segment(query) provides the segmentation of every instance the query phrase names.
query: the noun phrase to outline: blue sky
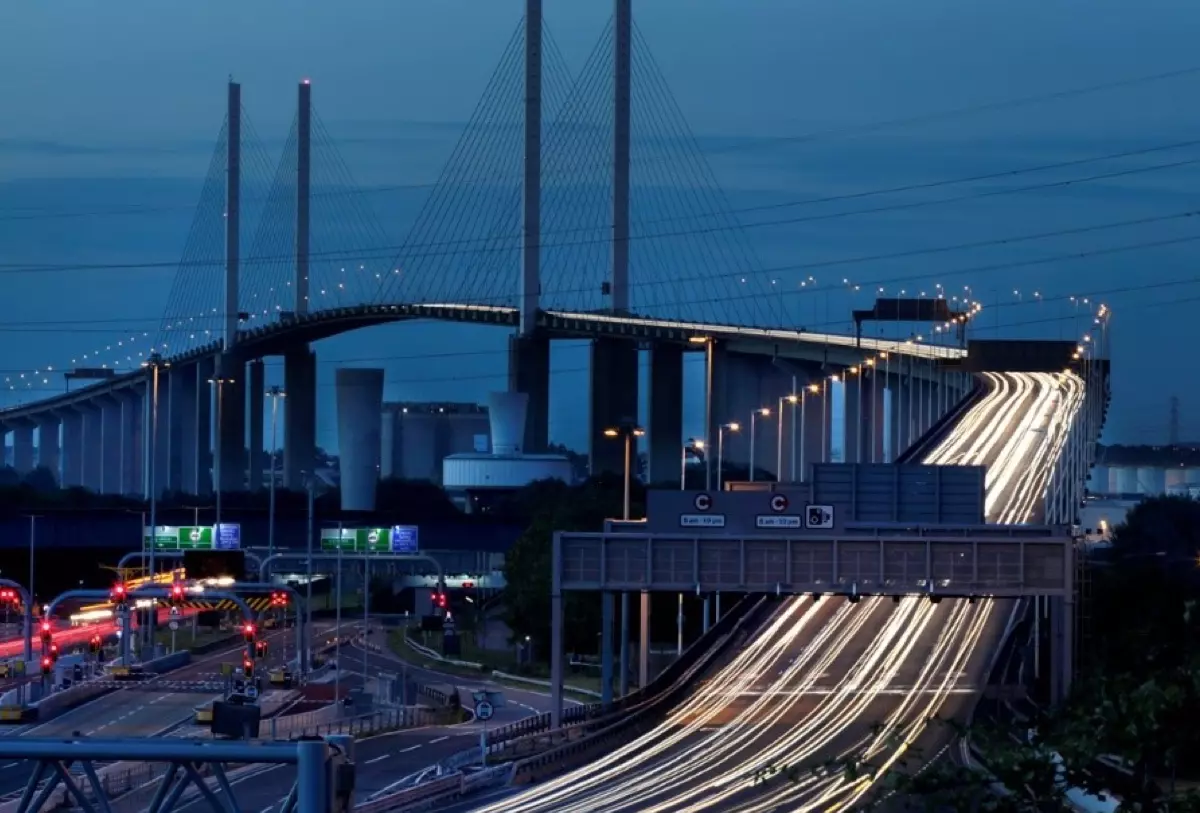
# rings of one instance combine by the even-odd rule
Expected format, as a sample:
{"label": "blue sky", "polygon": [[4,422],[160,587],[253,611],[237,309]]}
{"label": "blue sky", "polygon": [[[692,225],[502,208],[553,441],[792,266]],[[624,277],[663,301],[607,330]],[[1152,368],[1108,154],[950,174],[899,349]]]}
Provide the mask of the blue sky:
{"label": "blue sky", "polygon": [[[741,210],[749,253],[760,269],[825,263],[823,269],[766,274],[791,292],[809,272],[832,291],[844,277],[867,287],[956,290],[967,284],[985,305],[978,336],[1074,336],[1084,322],[1050,321],[1068,309],[1028,297],[1096,296],[1114,308],[1115,398],[1108,439],[1127,442],[1165,441],[1169,396],[1180,396],[1183,435],[1200,439],[1192,316],[1200,294],[1192,218],[1169,219],[1007,244],[1008,238],[1169,216],[1196,208],[1198,146],[937,188],[779,210],[804,221],[764,228],[755,224],[778,215],[762,207],[995,173],[1186,142],[1197,137],[1199,73],[973,113],[926,116],[1200,66],[1194,54],[1200,10],[1169,0],[979,4],[926,0],[901,5],[871,0],[819,4],[780,0],[634,0],[636,21],[732,208]],[[0,63],[8,78],[0,95],[0,247],[8,324],[0,329],[0,368],[10,377],[98,352],[115,360],[156,329],[171,288],[170,268],[12,272],[24,265],[156,263],[180,257],[224,110],[224,82],[236,77],[254,129],[275,159],[289,130],[298,79],[313,78],[316,109],[357,181],[368,187],[419,186],[368,197],[390,245],[401,242],[459,135],[522,13],[520,0],[452,0],[423,4],[391,0],[168,3],[134,0],[104,3],[10,3],[3,12]],[[448,325],[402,325],[350,334],[319,344],[323,443],[331,443],[333,369],[340,364],[387,367],[389,399],[480,400],[503,383],[503,333]],[[554,352],[552,436],[580,447],[586,355],[581,346],[565,343]],[[571,70],[578,71],[607,22],[611,4],[546,0],[546,20]],[[796,324],[824,321],[825,296],[788,296],[783,312]],[[965,201],[827,218],[823,214],[951,197]],[[699,368],[690,373],[689,431],[699,433]],[[1114,177],[995,196],[990,191],[1101,175]],[[863,256],[928,250],[968,243],[988,246],[874,261]],[[827,296],[835,316],[864,301],[838,291]],[[1087,256],[1013,268],[1013,264],[1071,254]],[[139,207],[135,215],[113,215],[118,206]]]}

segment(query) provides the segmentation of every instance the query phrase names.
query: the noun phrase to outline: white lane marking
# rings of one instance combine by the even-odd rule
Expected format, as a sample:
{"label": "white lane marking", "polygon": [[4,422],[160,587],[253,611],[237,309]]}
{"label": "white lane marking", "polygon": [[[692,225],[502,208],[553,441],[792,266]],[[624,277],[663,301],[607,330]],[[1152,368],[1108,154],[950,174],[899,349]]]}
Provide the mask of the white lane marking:
{"label": "white lane marking", "polygon": [[366,764],[373,764],[384,760],[388,758],[389,754],[383,754],[383,755],[376,757],[372,759],[366,760]]}
{"label": "white lane marking", "polygon": [[407,753],[416,750],[421,747],[420,744],[418,744],[400,750],[399,753]]}
{"label": "white lane marking", "polygon": [[444,736],[430,741],[430,744],[438,743],[449,739],[449,736]]}
{"label": "white lane marking", "polygon": [[3,766],[3,769],[8,769],[17,767],[21,764],[17,762],[15,762]]}

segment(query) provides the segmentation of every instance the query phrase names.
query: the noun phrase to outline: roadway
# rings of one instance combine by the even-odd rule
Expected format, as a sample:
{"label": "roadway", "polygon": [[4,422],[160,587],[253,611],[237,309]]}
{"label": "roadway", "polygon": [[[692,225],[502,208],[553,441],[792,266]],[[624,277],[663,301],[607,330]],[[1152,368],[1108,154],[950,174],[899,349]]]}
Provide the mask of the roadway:
{"label": "roadway", "polygon": [[[934,716],[961,721],[976,702],[995,651],[1012,616],[1014,601],[944,599],[936,604],[924,599],[867,598],[858,603],[799,598],[788,600],[734,661],[700,687],[651,732],[594,759],[587,766],[518,792],[503,790],[484,803],[463,804],[460,809],[513,813],[541,811],[688,811],[849,810],[865,802],[884,770],[905,770],[940,757],[955,738],[950,726],[929,724]],[[1080,382],[1073,376],[1046,374],[987,374],[988,394],[950,430],[924,463],[947,465],[988,465],[986,513],[989,522],[1037,522],[1052,462],[1061,448],[1068,419],[1079,404]],[[852,753],[876,767],[868,776],[816,770]]]}

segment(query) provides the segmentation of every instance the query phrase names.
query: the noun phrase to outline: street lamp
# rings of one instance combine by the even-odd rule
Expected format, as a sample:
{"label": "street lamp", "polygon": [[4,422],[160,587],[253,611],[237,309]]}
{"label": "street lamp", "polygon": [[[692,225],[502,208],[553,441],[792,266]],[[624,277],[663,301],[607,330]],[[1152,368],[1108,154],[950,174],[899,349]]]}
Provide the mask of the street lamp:
{"label": "street lamp", "polygon": [[285,392],[278,386],[272,386],[266,396],[272,400],[271,415],[271,448],[270,461],[268,547],[268,556],[274,555],[276,500],[276,471],[277,449],[277,419],[279,399],[285,396]]}
{"label": "street lamp", "polygon": [[779,397],[777,416],[777,453],[776,457],[777,473],[776,482],[783,482],[783,421],[784,403],[792,404],[792,457],[791,466],[792,472],[791,479],[795,481],[795,406],[801,400],[795,393]]}
{"label": "street lamp", "polygon": [[219,527],[221,523],[221,511],[223,463],[223,385],[235,383],[233,378],[218,377],[208,380],[209,385],[216,385],[217,402],[215,450],[216,451],[213,469],[216,501],[215,506],[215,525]]}
{"label": "street lamp", "polygon": [[705,442],[701,440],[689,438],[687,442],[683,446],[681,450],[681,490],[686,490],[686,470],[688,451],[691,449],[702,453],[705,449]]}
{"label": "street lamp", "polygon": [[756,423],[758,417],[770,417],[770,410],[767,408],[762,408],[752,411],[750,418],[750,442],[749,465],[749,479],[752,483],[755,479],[755,457],[756,435]]}
{"label": "street lamp", "polygon": [[725,431],[736,432],[740,430],[740,424],[736,422],[721,425],[718,429],[718,447],[717,470],[717,489],[719,492],[722,488],[723,446],[723,440]]}
{"label": "street lamp", "polygon": [[[168,366],[158,352],[152,352],[143,364],[150,371],[151,383],[151,423],[148,447],[149,455],[148,475],[149,489],[149,503],[150,545],[148,569],[152,584],[156,569],[155,555],[157,544],[157,499],[158,495],[157,476],[157,450],[159,415],[159,387],[160,369]],[[157,619],[157,612],[150,612],[148,620],[148,633],[152,649]],[[143,538],[143,545],[145,545],[145,527],[141,531]]]}
{"label": "street lamp", "polygon": [[825,463],[830,462],[829,437],[829,385],[831,382],[835,383],[840,380],[838,375],[834,374],[823,381],[822,394],[822,409],[821,460]]}
{"label": "street lamp", "polygon": [[803,477],[806,470],[806,445],[807,425],[806,416],[808,395],[816,395],[821,389],[815,384],[811,384],[806,387],[804,392],[801,397],[801,419],[800,440],[800,459],[801,477]]}
{"label": "street lamp", "polygon": [[625,424],[615,428],[607,428],[603,431],[605,436],[614,438],[623,437],[625,445],[624,474],[623,519],[628,521],[630,517],[631,483],[632,473],[633,438],[642,436],[646,433],[642,428],[632,424]]}
{"label": "street lamp", "polygon": [[[713,337],[693,336],[688,338],[691,344],[704,344],[706,354],[705,363],[705,427],[703,440],[704,448],[711,448],[711,438],[710,434],[713,418],[714,347]],[[705,459],[705,490],[711,490],[712,480],[711,458],[706,454]]]}

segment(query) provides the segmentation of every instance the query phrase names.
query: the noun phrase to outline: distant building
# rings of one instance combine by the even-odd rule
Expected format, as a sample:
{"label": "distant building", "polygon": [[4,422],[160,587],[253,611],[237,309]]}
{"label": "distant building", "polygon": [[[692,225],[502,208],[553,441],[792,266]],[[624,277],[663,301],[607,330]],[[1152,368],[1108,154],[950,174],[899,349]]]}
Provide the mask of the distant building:
{"label": "distant building", "polygon": [[1092,496],[1133,497],[1161,496],[1165,494],[1200,498],[1200,451],[1191,444],[1181,444],[1176,446],[1102,446],[1098,449],[1097,462],[1089,474],[1088,491]]}
{"label": "distant building", "polygon": [[436,403],[394,402],[383,405],[381,440],[381,478],[424,479],[441,484],[444,458],[455,454],[490,453],[491,447],[488,408],[474,403]]}

